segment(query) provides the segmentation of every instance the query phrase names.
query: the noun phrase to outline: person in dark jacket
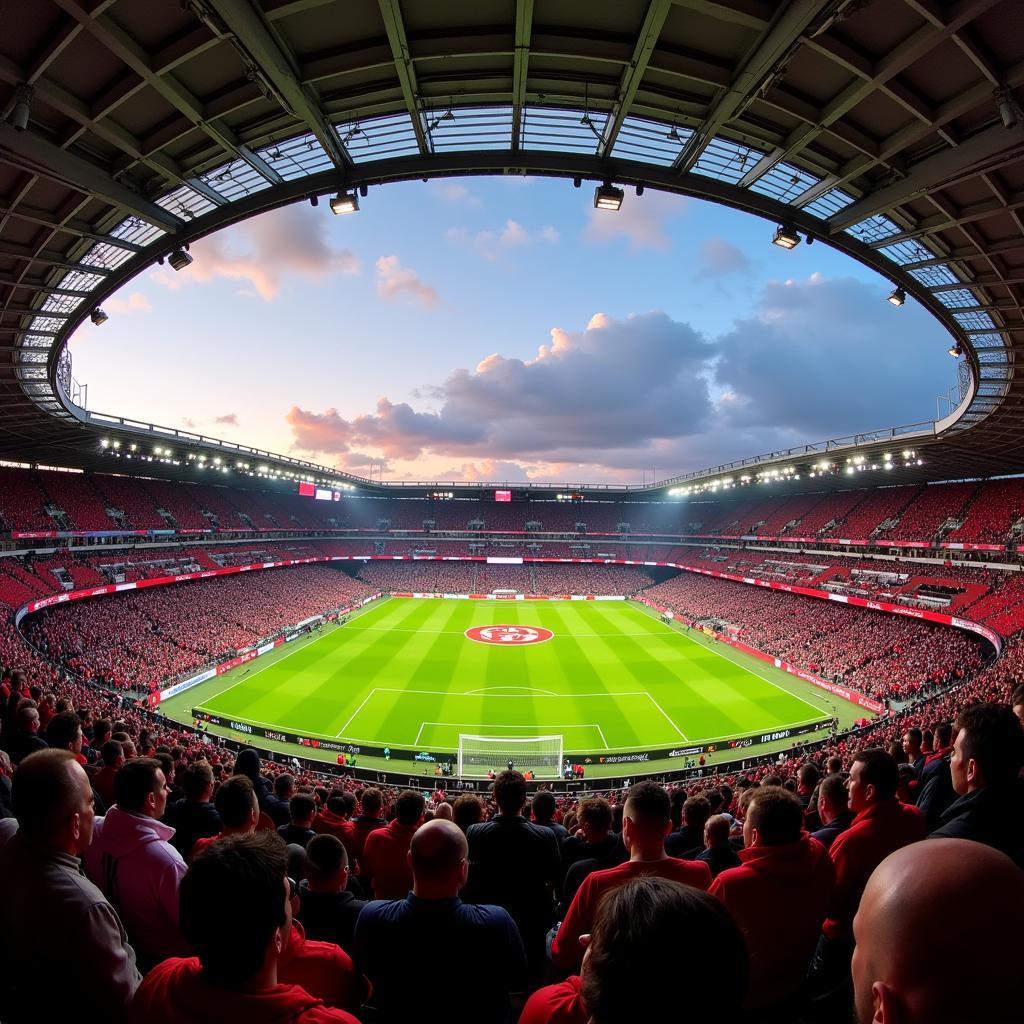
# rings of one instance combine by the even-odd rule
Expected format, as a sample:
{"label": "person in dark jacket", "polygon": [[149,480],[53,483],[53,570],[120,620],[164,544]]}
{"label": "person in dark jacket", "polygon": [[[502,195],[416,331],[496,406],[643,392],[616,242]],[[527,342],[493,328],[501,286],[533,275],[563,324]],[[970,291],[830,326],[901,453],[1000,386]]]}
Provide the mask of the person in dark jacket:
{"label": "person in dark jacket", "polygon": [[1024,867],[1024,783],[1019,776],[1024,760],[1024,732],[1012,710],[1005,705],[989,703],[976,705],[961,712],[957,720],[959,730],[950,764],[953,785],[958,797],[941,816],[940,826],[932,832],[929,838],[955,838],[972,840],[996,848]]}
{"label": "person in dark jacket", "polygon": [[236,757],[233,774],[244,775],[249,778],[252,783],[260,809],[265,811],[267,802],[271,795],[271,786],[268,780],[260,774],[261,763],[258,752],[252,748],[244,748]]}
{"label": "person in dark jacket", "polygon": [[548,828],[554,833],[556,840],[560,843],[568,837],[569,833],[563,825],[554,821],[557,805],[554,794],[547,790],[541,790],[536,793],[532,803],[532,812],[534,823]]}
{"label": "person in dark jacket", "polygon": [[300,883],[298,919],[303,925],[308,938],[321,941],[334,942],[351,955],[353,937],[357,919],[366,901],[355,897],[347,888],[349,877],[349,863],[346,849],[337,837],[329,834],[321,834],[311,839],[306,849],[306,879]]}
{"label": "person in dark jacket", "polygon": [[558,847],[552,830],[524,820],[521,813],[526,803],[526,782],[521,772],[505,770],[497,776],[494,786],[494,797],[499,813],[490,821],[470,826],[467,833],[470,870],[465,899],[480,904],[494,904],[507,910],[519,928],[531,972],[538,978],[545,961],[545,934],[554,921],[554,888],[557,883],[560,866]]}
{"label": "person in dark jacket", "polygon": [[818,813],[823,826],[811,835],[828,850],[836,838],[849,827],[854,818],[854,812],[848,807],[848,795],[845,778],[839,774],[831,774],[821,781],[818,792]]}
{"label": "person in dark jacket", "polygon": [[929,829],[937,828],[944,810],[957,798],[951,782],[950,763],[953,746],[953,731],[951,723],[939,723],[934,732],[936,750],[927,757],[920,776],[920,785],[917,798],[917,806],[925,816]]}
{"label": "person in dark jacket", "polygon": [[708,864],[714,878],[723,871],[738,866],[743,863],[730,841],[731,821],[728,815],[720,814],[709,818],[704,827],[704,841],[705,849],[695,858]]}
{"label": "person in dark jacket", "polygon": [[222,827],[221,818],[211,800],[214,787],[214,777],[210,765],[205,762],[196,762],[186,766],[182,772],[180,780],[185,794],[184,799],[169,807],[164,816],[164,822],[176,830],[171,842],[187,861],[197,840],[218,835]]}
{"label": "person in dark jacket", "polygon": [[307,793],[295,793],[289,800],[289,813],[290,819],[288,823],[279,827],[277,831],[286,844],[295,844],[304,849],[312,838],[316,835],[312,828],[312,824],[316,811],[316,803],[314,797]]}
{"label": "person in dark jacket", "polygon": [[273,784],[273,794],[266,799],[265,803],[261,803],[261,809],[265,811],[278,829],[289,824],[291,819],[290,810],[290,801],[295,792],[295,777],[287,772],[276,777]]}
{"label": "person in dark jacket", "polygon": [[665,839],[665,852],[672,857],[691,859],[704,849],[704,827],[712,813],[711,804],[705,796],[689,797],[682,805],[682,825],[679,829],[670,833]]}
{"label": "person in dark jacket", "polygon": [[620,836],[612,831],[613,815],[608,801],[601,797],[587,797],[580,802],[578,810],[579,830],[577,834],[568,836],[560,845],[560,853],[563,872],[566,876],[573,865],[582,861],[597,860],[604,861],[600,867],[614,866],[625,861],[628,856]]}

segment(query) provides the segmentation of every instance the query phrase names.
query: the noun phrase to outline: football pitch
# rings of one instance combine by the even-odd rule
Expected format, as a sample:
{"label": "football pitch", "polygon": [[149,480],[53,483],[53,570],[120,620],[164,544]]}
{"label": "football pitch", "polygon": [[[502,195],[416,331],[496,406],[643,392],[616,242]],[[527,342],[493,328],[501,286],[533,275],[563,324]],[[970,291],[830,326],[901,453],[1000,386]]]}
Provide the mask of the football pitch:
{"label": "football pitch", "polygon": [[[441,755],[457,752],[460,734],[508,738],[562,735],[565,752],[592,754],[596,765],[607,755],[706,744],[807,725],[837,714],[834,698],[771,666],[695,633],[689,635],[635,604],[620,601],[578,602],[481,601],[390,598],[369,607],[345,624],[288,646],[173,699],[178,708],[198,708],[225,721],[360,745],[409,748]],[[225,732],[240,739],[238,728]]]}

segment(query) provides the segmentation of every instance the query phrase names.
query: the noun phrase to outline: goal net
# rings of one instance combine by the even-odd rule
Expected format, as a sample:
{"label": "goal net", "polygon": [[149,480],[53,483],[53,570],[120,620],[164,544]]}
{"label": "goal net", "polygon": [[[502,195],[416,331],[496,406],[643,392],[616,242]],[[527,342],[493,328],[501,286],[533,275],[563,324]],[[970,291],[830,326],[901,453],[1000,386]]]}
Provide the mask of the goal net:
{"label": "goal net", "polygon": [[538,736],[521,738],[493,737],[460,734],[458,749],[458,776],[470,778],[486,778],[491,770],[497,773],[508,768],[510,761],[515,770],[525,773],[530,770],[538,778],[552,779],[561,777],[563,754],[563,737],[559,735]]}

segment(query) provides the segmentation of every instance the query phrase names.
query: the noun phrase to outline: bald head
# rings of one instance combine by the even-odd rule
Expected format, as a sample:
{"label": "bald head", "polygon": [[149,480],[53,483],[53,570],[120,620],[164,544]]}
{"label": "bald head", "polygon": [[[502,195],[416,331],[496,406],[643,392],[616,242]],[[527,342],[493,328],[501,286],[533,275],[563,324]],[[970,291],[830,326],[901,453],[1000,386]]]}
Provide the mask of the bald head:
{"label": "bald head", "polygon": [[412,837],[409,856],[414,878],[414,890],[416,894],[425,898],[443,898],[456,895],[465,883],[468,867],[468,845],[464,833],[454,823],[441,819],[435,819],[421,826]]}
{"label": "bald head", "polygon": [[93,821],[92,791],[87,775],[69,750],[47,749],[31,754],[20,763],[13,777],[12,788],[13,809],[22,833],[37,843],[72,854],[82,853],[91,842]]}
{"label": "bald head", "polygon": [[[883,861],[870,878],[853,925],[857,945],[852,964],[858,1024],[960,1024],[967,1019],[1002,1024],[1017,1020],[1024,990],[1020,966],[1024,953],[1024,934],[1019,927],[996,927],[993,920],[1013,922],[1024,918],[1024,874],[1008,857],[989,847],[961,839],[934,839],[906,846]],[[935,928],[938,915],[946,914],[949,927]]]}

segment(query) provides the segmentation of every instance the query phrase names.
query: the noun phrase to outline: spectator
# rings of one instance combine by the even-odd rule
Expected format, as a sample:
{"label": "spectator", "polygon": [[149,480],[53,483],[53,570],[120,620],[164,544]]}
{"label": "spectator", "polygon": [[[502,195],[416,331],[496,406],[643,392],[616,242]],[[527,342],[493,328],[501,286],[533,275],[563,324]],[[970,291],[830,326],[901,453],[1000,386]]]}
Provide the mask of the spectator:
{"label": "spectator", "polygon": [[32,702],[26,702],[19,707],[15,716],[16,729],[6,746],[12,761],[16,765],[30,754],[47,748],[47,743],[42,737],[38,735],[40,727],[40,717],[38,708]]}
{"label": "spectator", "polygon": [[104,1022],[121,1022],[140,979],[132,949],[118,915],[99,889],[81,873],[79,859],[92,841],[94,818],[91,787],[86,773],[69,751],[39,751],[23,759],[14,776],[13,801],[19,829],[0,855],[0,956],[5,980],[0,989],[0,1017],[9,1024],[20,1024],[48,1019],[69,1021],[81,1015],[83,1006]]}
{"label": "spectator", "polygon": [[147,758],[138,758],[127,763],[117,774],[114,787],[115,803],[103,818],[96,820],[93,841],[84,858],[87,875],[104,893],[121,915],[144,970],[165,957],[180,955],[188,950],[179,926],[178,887],[187,867],[181,855],[170,843],[175,831],[160,821],[166,807],[167,786],[164,774],[157,761]]}
{"label": "spectator", "polygon": [[713,877],[717,877],[724,870],[738,866],[742,863],[730,840],[732,821],[726,813],[710,816],[704,827],[704,850],[695,858],[708,864]]}
{"label": "spectator", "polygon": [[286,844],[295,844],[304,849],[308,843],[316,834],[312,829],[312,825],[316,812],[316,802],[314,797],[308,793],[294,793],[289,800],[289,813],[290,819],[288,824],[278,827],[277,832]]}
{"label": "spectator", "polygon": [[1010,701],[1011,708],[1024,729],[1024,683],[1016,686],[1012,693]]}
{"label": "spectator", "polygon": [[849,806],[855,816],[849,828],[835,839],[829,851],[835,867],[836,882],[830,907],[812,969],[812,987],[816,990],[831,990],[846,982],[853,942],[852,921],[868,878],[882,860],[897,849],[924,838],[928,830],[924,817],[918,808],[900,803],[896,797],[898,782],[898,767],[889,754],[877,747],[859,751],[854,757],[848,782]]}
{"label": "spectator", "polygon": [[519,1024],[597,1024],[720,1019],[725,1006],[740,1002],[747,987],[747,953],[741,933],[720,903],[707,894],[667,879],[640,876],[627,881],[601,901],[579,975],[535,992],[525,1006]]}
{"label": "spectator", "polygon": [[589,797],[580,802],[579,815],[581,836],[569,836],[560,847],[562,864],[565,875],[562,884],[560,911],[563,917],[584,878],[593,871],[618,865],[628,859],[628,854],[620,836],[612,832],[612,810],[607,800],[600,797]]}
{"label": "spectator", "polygon": [[922,751],[923,737],[922,730],[918,727],[911,727],[903,734],[902,741],[903,750],[914,771],[915,778],[919,779],[926,755]]}
{"label": "spectator", "polygon": [[309,938],[335,943],[347,952],[352,953],[352,942],[356,921],[366,901],[357,898],[347,890],[349,879],[349,862],[345,847],[335,835],[321,834],[311,840],[306,850],[306,879],[299,884],[299,918]]}
{"label": "spectator", "polygon": [[1024,733],[1014,712],[1004,705],[989,703],[974,705],[961,712],[957,720],[958,732],[950,764],[953,786],[959,797],[943,813],[940,827],[932,833],[932,837],[968,839],[994,847],[1011,857],[1020,867],[1024,867],[1024,784],[1019,775],[1024,762]]}
{"label": "spectator", "polygon": [[706,890],[711,884],[711,871],[706,863],[672,858],[665,853],[664,840],[670,829],[670,800],[665,790],[654,782],[638,782],[630,789],[624,806],[623,839],[630,858],[626,863],[590,874],[580,886],[552,942],[550,959],[559,969],[568,971],[578,969],[583,955],[580,937],[591,932],[598,903],[607,892],[635,876],[654,875]]}
{"label": "spectator", "polygon": [[[260,774],[261,763],[258,752],[252,748],[245,748],[239,752],[235,760],[233,773],[237,775],[243,775],[249,778],[255,792],[260,809],[265,811],[265,806],[272,793],[271,786],[268,780]],[[284,824],[288,820],[286,816],[282,821],[275,824]]]}
{"label": "spectator", "polygon": [[[132,1024],[222,1024],[226,1021],[283,1022],[290,1024],[359,1024],[344,1010],[332,1009],[299,986],[280,981],[279,966],[290,939],[292,924],[290,894],[286,874],[285,846],[278,837],[264,832],[226,837],[210,844],[195,860],[181,884],[181,926],[198,956],[164,960],[148,974],[132,1002]],[[231,922],[231,936],[224,935],[225,922]]]}
{"label": "spectator", "polygon": [[348,851],[350,862],[354,862],[357,873],[362,871],[361,861],[366,840],[370,833],[376,829],[385,827],[387,823],[381,815],[383,804],[383,796],[379,789],[373,787],[363,790],[360,802],[360,814],[352,819],[352,830],[349,839],[342,838]]}
{"label": "spectator", "polygon": [[84,739],[79,716],[73,711],[67,711],[55,715],[48,724],[46,732],[46,741],[50,748],[69,750],[75,757],[79,764],[84,766],[89,762],[82,752]]}
{"label": "spectator", "polygon": [[456,799],[453,805],[453,821],[465,834],[469,827],[482,821],[484,816],[484,807],[480,798],[473,794],[463,794]]}
{"label": "spectator", "polygon": [[557,803],[553,793],[547,790],[541,790],[536,793],[532,802],[532,816],[535,823],[548,828],[553,832],[558,844],[568,837],[568,831],[564,826],[554,820],[557,809]]}
{"label": "spectator", "polygon": [[950,764],[953,746],[953,729],[951,723],[945,722],[937,725],[934,731],[936,750],[926,757],[921,773],[917,801],[917,806],[925,816],[929,829],[935,829],[940,825],[943,812],[957,798],[952,784]]}
{"label": "spectator", "polygon": [[124,765],[125,759],[122,746],[119,741],[107,739],[102,745],[101,750],[102,766],[92,775],[92,783],[94,790],[99,796],[103,802],[105,807],[109,807],[114,802],[113,787],[114,779],[118,770]]}
{"label": "spectator", "polygon": [[553,921],[553,892],[558,879],[560,864],[557,843],[551,830],[524,820],[521,813],[526,803],[526,784],[522,774],[514,770],[505,770],[497,775],[494,785],[494,797],[498,812],[492,820],[470,826],[467,835],[470,866],[466,900],[480,904],[494,904],[507,910],[519,928],[531,972],[536,976],[543,965],[545,936]]}
{"label": "spectator", "polygon": [[332,790],[328,796],[325,809],[316,815],[313,822],[313,830],[319,834],[331,834],[343,841],[352,834],[352,826],[350,819],[351,811],[354,806],[354,798],[340,790]]}
{"label": "spectator", "polygon": [[221,821],[221,830],[216,837],[206,837],[197,839],[191,851],[192,859],[215,838],[236,834],[249,834],[256,830],[260,814],[254,788],[248,776],[236,775],[229,778],[218,787],[214,802],[215,809]]}
{"label": "spectator", "polygon": [[[856,943],[852,966],[857,1024],[961,1024],[968,1021],[1003,1024],[1020,1021],[1022,1000],[1021,963],[1024,958],[1024,932],[1019,927],[993,928],[993,912],[1009,923],[1024,920],[1024,875],[1004,854],[980,844],[956,839],[938,839],[929,843],[912,845],[891,854],[877,867],[866,887],[854,923]],[[955,936],[935,924],[937,909],[955,907]]]}
{"label": "spectator", "polygon": [[709,889],[731,913],[745,938],[750,955],[750,983],[747,1006],[761,1008],[787,1002],[799,991],[815,949],[834,885],[835,870],[825,848],[803,831],[803,808],[799,797],[778,786],[757,788],[748,805],[743,826],[744,848],[739,854],[742,865],[721,872]]}
{"label": "spectator", "polygon": [[672,857],[693,859],[703,851],[704,827],[712,813],[711,802],[704,796],[686,798],[681,808],[682,822],[680,829],[669,834],[665,839],[665,852]]}
{"label": "spectator", "polygon": [[441,1015],[448,1024],[500,1022],[507,1018],[509,993],[522,988],[526,972],[523,946],[515,924],[506,909],[491,905],[469,905],[458,898],[468,876],[468,843],[462,832],[452,823],[437,819],[422,826],[412,838],[409,854],[414,879],[412,892],[403,900],[370,902],[359,916],[354,937],[355,960],[374,986],[373,1002],[386,1021],[405,1022],[423,1018],[423,994],[437,982],[435,958],[423,955],[425,950],[434,951],[459,968],[458,997],[448,1001]]}
{"label": "spectator", "polygon": [[846,830],[853,821],[854,813],[849,807],[849,797],[845,778],[838,774],[825,776],[820,785],[818,793],[818,814],[823,826],[813,833],[813,837],[829,851],[837,836]]}
{"label": "spectator", "polygon": [[184,799],[169,807],[165,815],[165,822],[176,830],[171,842],[183,857],[189,857],[198,839],[216,836],[221,830],[221,819],[211,799],[214,788],[214,778],[211,766],[205,760],[188,764],[180,775]]}
{"label": "spectator", "polygon": [[261,807],[268,815],[278,829],[288,826],[291,820],[291,813],[290,802],[295,790],[295,777],[289,773],[284,773],[277,776],[272,783],[273,795],[268,796],[265,803],[261,803]]}
{"label": "spectator", "polygon": [[417,791],[407,790],[400,794],[395,804],[395,819],[384,828],[371,832],[364,843],[362,883],[371,888],[376,899],[397,900],[406,895],[412,886],[412,874],[408,856],[412,837],[422,823],[426,800]]}

